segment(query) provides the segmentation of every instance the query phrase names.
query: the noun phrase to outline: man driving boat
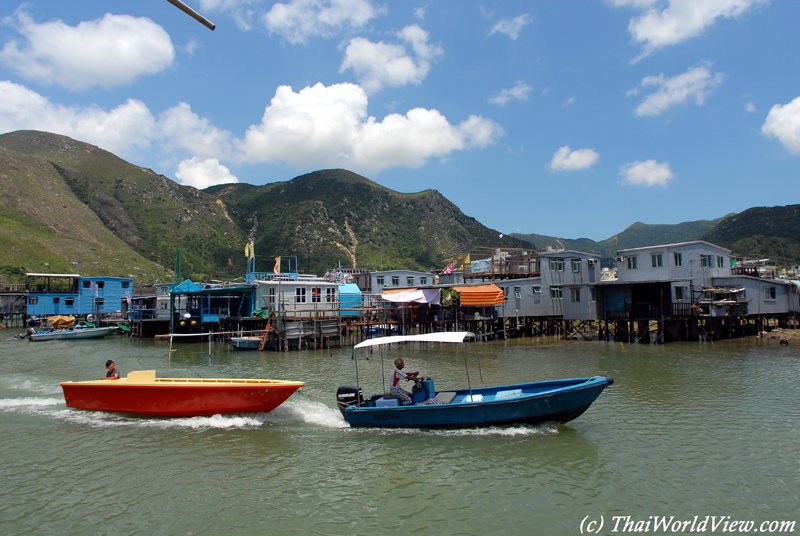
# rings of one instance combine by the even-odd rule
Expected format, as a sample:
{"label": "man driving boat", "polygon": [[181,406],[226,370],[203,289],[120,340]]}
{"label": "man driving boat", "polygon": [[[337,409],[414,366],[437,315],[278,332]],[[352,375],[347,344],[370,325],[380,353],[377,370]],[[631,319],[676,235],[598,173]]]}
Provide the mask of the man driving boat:
{"label": "man driving boat", "polygon": [[401,379],[409,381],[417,381],[425,379],[425,377],[419,375],[419,371],[408,373],[403,372],[404,365],[404,361],[401,357],[394,360],[395,368],[390,377],[390,393],[399,400],[400,405],[411,405],[412,401],[411,394],[400,387],[399,383]]}

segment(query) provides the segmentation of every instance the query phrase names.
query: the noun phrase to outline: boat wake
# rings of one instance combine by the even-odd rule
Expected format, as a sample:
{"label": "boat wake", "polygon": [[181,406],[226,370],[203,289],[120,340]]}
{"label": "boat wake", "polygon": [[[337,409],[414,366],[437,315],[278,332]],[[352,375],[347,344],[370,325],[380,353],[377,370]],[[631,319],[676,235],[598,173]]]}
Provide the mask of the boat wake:
{"label": "boat wake", "polygon": [[23,397],[0,399],[0,411],[38,413],[85,426],[98,427],[132,426],[164,429],[171,428],[208,429],[253,429],[268,426],[306,423],[329,428],[341,428],[347,426],[339,412],[320,402],[304,400],[290,400],[268,413],[259,413],[228,415],[218,415],[199,417],[157,417],[141,416],[95,411],[87,411],[65,408],[64,398]]}
{"label": "boat wake", "polygon": [[467,437],[496,436],[512,438],[516,437],[539,436],[555,435],[559,433],[557,423],[542,423],[544,424],[532,425],[494,426],[481,428],[447,429],[391,428],[353,428],[352,431],[358,433],[370,433],[384,435],[404,434],[409,435],[418,435],[422,434],[446,437]]}
{"label": "boat wake", "polygon": [[0,399],[0,410],[5,411],[11,411],[35,409],[56,406],[65,404],[63,398],[50,398],[28,397],[22,398],[8,398]]}

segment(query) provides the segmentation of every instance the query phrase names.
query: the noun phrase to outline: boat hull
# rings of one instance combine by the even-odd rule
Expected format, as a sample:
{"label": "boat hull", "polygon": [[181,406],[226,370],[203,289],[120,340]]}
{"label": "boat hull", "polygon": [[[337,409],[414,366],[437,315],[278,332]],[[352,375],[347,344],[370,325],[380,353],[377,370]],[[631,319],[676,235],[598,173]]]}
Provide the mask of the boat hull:
{"label": "boat hull", "polygon": [[305,383],[276,380],[178,379],[160,378],[150,382],[128,382],[130,375],[126,379],[83,382],[61,382],[68,408],[176,417],[205,416],[220,414],[268,412],[274,410]]}
{"label": "boat hull", "polygon": [[74,329],[64,330],[56,330],[45,332],[31,334],[28,338],[32,341],[37,342],[55,340],[68,340],[79,339],[102,338],[118,329],[115,325],[111,327]]}
{"label": "boat hull", "polygon": [[[444,428],[482,427],[522,423],[527,424],[537,424],[545,422],[567,423],[583,414],[613,380],[609,377],[604,377],[570,379],[457,391],[452,401],[446,404],[385,407],[348,407],[343,412],[345,418],[352,427]],[[497,397],[503,393],[515,393],[513,398]],[[479,398],[479,394],[482,401],[470,402]]]}
{"label": "boat hull", "polygon": [[262,341],[261,337],[235,337],[231,339],[231,344],[235,350],[258,350],[260,346]]}

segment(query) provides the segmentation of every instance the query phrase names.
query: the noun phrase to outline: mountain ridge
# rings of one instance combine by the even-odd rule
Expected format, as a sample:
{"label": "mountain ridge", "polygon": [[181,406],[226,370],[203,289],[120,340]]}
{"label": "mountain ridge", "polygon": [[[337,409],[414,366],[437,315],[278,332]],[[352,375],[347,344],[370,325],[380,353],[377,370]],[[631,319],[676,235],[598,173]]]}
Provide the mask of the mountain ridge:
{"label": "mountain ridge", "polygon": [[0,135],[0,248],[0,275],[8,281],[20,280],[26,271],[131,276],[139,283],[174,280],[172,270],[179,247],[182,253],[182,276],[200,280],[243,278],[246,268],[244,245],[252,238],[255,243],[257,271],[271,270],[276,256],[293,257],[293,269],[318,274],[335,267],[382,269],[438,270],[477,247],[574,249],[601,255],[610,266],[618,249],[704,239],[732,249],[739,256],[771,256],[796,265],[800,256],[800,204],[786,207],[758,207],[720,218],[669,225],[635,223],[611,238],[598,242],[586,238],[570,239],[518,233],[504,235],[468,216],[434,188],[412,193],[399,193],[353,172],[341,169],[321,170],[262,185],[236,183],[213,186],[202,190],[180,184],[152,170],[132,164],[98,147],[59,135],[35,131],[19,131]]}

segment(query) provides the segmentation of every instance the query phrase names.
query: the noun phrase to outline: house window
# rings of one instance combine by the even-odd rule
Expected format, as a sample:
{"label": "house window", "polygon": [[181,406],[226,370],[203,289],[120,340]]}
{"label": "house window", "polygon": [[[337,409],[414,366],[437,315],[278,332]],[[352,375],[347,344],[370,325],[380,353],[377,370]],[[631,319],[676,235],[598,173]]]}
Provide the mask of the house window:
{"label": "house window", "polygon": [[60,302],[60,298],[58,297],[54,297],[53,299],[53,303],[56,304],[58,304]]}
{"label": "house window", "polygon": [[296,288],[295,297],[295,303],[306,303],[306,288],[302,287],[298,287]]}
{"label": "house window", "polygon": [[399,284],[399,276],[392,276],[392,285],[394,286],[398,286]]}
{"label": "house window", "polygon": [[65,298],[65,305],[68,306],[73,306],[74,302],[74,298]]}
{"label": "house window", "polygon": [[541,303],[541,287],[537,286],[533,286],[532,289],[534,301],[535,305]]}
{"label": "house window", "polygon": [[663,265],[662,258],[662,254],[652,254],[651,257],[652,267],[662,267]]}
{"label": "house window", "polygon": [[521,299],[521,287],[514,287],[514,294],[516,299]]}
{"label": "house window", "polygon": [[590,290],[590,301],[595,302],[597,301],[597,294],[596,289],[595,287],[591,287]]}
{"label": "house window", "polygon": [[686,299],[686,287],[675,287],[675,297],[676,301],[682,301]]}
{"label": "house window", "polygon": [[414,277],[412,276],[407,276],[407,285],[412,286],[414,285]]}
{"label": "house window", "polygon": [[550,262],[550,271],[564,271],[564,259],[551,259]]}
{"label": "house window", "polygon": [[632,256],[627,258],[628,269],[637,269],[638,267],[638,259],[636,256]]}
{"label": "house window", "polygon": [[570,291],[571,302],[580,302],[581,300],[580,292],[580,288],[571,288]]}
{"label": "house window", "polygon": [[776,300],[776,287],[767,287],[766,289],[765,296],[765,300]]}
{"label": "house window", "polygon": [[422,285],[426,285],[427,283],[427,277],[423,276],[421,276],[420,279],[420,284]]}
{"label": "house window", "polygon": [[29,297],[28,302],[29,305],[37,305],[38,303],[38,297]]}
{"label": "house window", "polygon": [[86,280],[82,281],[82,287],[85,289],[90,289],[91,287],[91,281],[89,280]]}
{"label": "house window", "polygon": [[312,303],[317,303],[321,302],[321,289],[318,287],[313,287],[312,290]]}
{"label": "house window", "polygon": [[331,303],[335,302],[336,294],[336,289],[334,288],[327,288],[326,291],[326,301],[327,303]]}
{"label": "house window", "polygon": [[674,265],[677,266],[682,266],[682,253],[674,253]]}
{"label": "house window", "polygon": [[724,257],[722,256],[717,256],[717,267],[720,268],[724,268],[725,266]]}
{"label": "house window", "polygon": [[104,288],[104,282],[102,281],[98,281],[96,285],[97,288]]}
{"label": "house window", "polygon": [[700,257],[701,263],[701,267],[705,268],[712,267],[713,265],[713,255],[701,255]]}
{"label": "house window", "polygon": [[121,288],[124,289],[128,289],[129,287],[130,282],[126,281],[123,281],[121,284]]}
{"label": "house window", "polygon": [[102,298],[97,298],[95,301],[95,303],[97,307],[101,307],[104,303],[104,299]]}
{"label": "house window", "polygon": [[384,284],[384,276],[377,276],[376,279],[376,284],[379,286],[383,286]]}
{"label": "house window", "polygon": [[558,286],[555,286],[550,288],[551,299],[562,299],[563,297],[563,291],[562,287]]}
{"label": "house window", "polygon": [[274,308],[275,306],[276,289],[274,288],[269,288],[269,302],[271,307]]}
{"label": "house window", "polygon": [[580,259],[573,259],[572,262],[572,271],[575,272],[581,272],[581,264],[582,264]]}

